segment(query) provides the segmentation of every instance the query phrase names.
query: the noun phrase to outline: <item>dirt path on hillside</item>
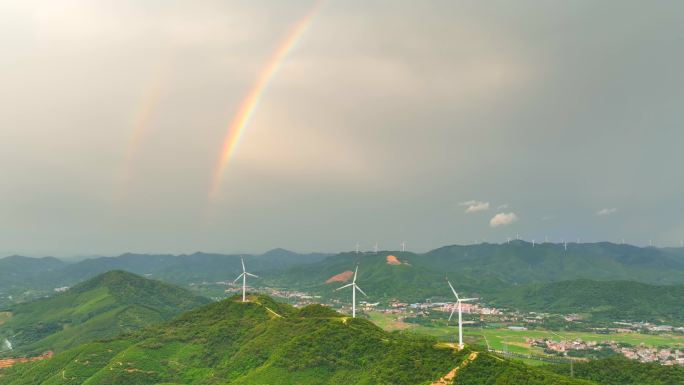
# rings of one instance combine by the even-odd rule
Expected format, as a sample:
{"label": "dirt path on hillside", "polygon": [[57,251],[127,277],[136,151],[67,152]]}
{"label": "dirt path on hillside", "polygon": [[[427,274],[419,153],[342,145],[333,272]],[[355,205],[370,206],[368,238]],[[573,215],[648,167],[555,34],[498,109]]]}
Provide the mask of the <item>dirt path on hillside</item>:
{"label": "dirt path on hillside", "polygon": [[462,361],[460,365],[453,369],[446,375],[435,382],[430,385],[453,385],[459,370],[463,369],[465,367],[473,361],[478,358],[478,352],[472,352],[466,359]]}

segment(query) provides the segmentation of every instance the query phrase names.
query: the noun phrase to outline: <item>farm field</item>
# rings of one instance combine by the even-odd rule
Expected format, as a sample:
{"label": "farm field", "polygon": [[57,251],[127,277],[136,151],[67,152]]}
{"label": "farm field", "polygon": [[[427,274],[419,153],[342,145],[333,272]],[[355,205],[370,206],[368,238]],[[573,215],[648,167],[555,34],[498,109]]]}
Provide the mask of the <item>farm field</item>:
{"label": "farm field", "polygon": [[[546,338],[557,341],[562,340],[573,340],[580,339],[584,341],[612,341],[636,345],[643,344],[650,347],[663,347],[684,348],[684,336],[665,334],[655,335],[631,333],[605,334],[586,332],[558,332],[547,330],[523,330],[517,331],[499,327],[495,328],[466,327],[464,329],[464,338],[466,343],[473,343],[483,345],[489,344],[490,348],[497,350],[504,350],[505,345],[509,352],[524,354],[543,354],[543,349],[535,347],[530,347],[526,342],[526,338],[533,338],[537,339]],[[395,320],[395,315],[372,312],[370,316],[372,321],[385,330],[409,330],[413,332],[432,336],[441,341],[450,342],[455,342],[457,338],[457,326],[439,326],[431,327],[405,323]]]}

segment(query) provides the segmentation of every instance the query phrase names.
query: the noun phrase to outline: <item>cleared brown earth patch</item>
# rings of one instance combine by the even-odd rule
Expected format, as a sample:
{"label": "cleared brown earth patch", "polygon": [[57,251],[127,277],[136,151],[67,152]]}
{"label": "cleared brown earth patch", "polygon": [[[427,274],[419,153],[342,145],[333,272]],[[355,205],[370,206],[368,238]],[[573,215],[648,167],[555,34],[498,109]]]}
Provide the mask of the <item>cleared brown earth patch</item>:
{"label": "cleared brown earth patch", "polygon": [[397,257],[393,255],[389,255],[386,257],[386,261],[388,265],[401,265],[402,263],[403,262],[399,261]]}
{"label": "cleared brown earth patch", "polygon": [[333,276],[328,279],[325,283],[328,284],[338,282],[346,282],[350,280],[353,277],[354,273],[353,271],[346,271],[339,274]]}
{"label": "cleared brown earth patch", "polygon": [[0,359],[0,369],[8,368],[17,364],[21,363],[34,362],[52,358],[53,354],[51,350],[39,356],[35,357],[24,357],[16,358]]}

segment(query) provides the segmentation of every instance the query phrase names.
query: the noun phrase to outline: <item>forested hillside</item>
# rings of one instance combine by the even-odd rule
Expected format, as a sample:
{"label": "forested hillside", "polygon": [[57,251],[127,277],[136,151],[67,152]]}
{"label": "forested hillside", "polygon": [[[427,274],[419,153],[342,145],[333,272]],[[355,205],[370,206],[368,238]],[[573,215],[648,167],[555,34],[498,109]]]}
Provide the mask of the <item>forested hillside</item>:
{"label": "forested hillside", "polygon": [[384,384],[403,385],[428,384],[447,373],[461,362],[464,356],[446,347],[435,347],[435,340],[386,332],[365,320],[346,317],[316,304],[299,310],[273,301],[266,297],[250,297],[251,302],[241,304],[236,297],[206,306],[183,315],[168,324],[125,337],[85,344],[57,355],[49,360],[16,366],[0,373],[0,382],[13,385],[42,383],[61,384],[145,384],[169,383],[198,384],[267,384],[271,385],[312,384]]}
{"label": "forested hillside", "polygon": [[4,324],[0,325],[0,338],[9,338],[15,350],[5,352],[6,355],[35,354],[48,350],[61,351],[79,344],[132,331],[151,324],[162,322],[173,316],[209,302],[210,301],[179,287],[148,279],[124,271],[111,271],[89,280],[53,297],[16,305],[10,309],[11,316]]}

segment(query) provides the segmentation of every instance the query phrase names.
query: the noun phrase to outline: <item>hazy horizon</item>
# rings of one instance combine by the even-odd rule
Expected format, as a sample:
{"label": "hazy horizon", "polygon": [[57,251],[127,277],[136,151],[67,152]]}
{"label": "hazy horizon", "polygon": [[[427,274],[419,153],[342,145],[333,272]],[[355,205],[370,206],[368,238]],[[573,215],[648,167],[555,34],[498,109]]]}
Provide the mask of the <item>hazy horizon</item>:
{"label": "hazy horizon", "polygon": [[[295,250],[278,247],[263,250],[251,251],[218,251],[196,250],[192,252],[179,253],[143,252],[125,251],[125,252],[110,254],[81,254],[59,255],[43,254],[0,253],[0,259],[13,256],[36,258],[54,257],[66,261],[77,261],[96,258],[115,258],[120,256],[129,254],[138,255],[172,255],[183,256],[197,254],[216,254],[233,256],[237,255],[254,256],[259,256],[277,250],[283,250],[303,255],[308,254],[323,254],[332,255],[355,252],[355,244],[353,248],[334,250]],[[498,245],[502,246],[510,243],[521,242],[531,245],[542,246],[546,244],[559,247],[563,247],[565,242],[549,240],[548,242],[533,240],[517,239],[514,238],[500,242],[490,242],[486,241],[475,243],[450,243],[419,250],[405,249],[407,253],[421,254],[436,250],[445,247],[455,246],[466,247],[484,245]],[[682,249],[682,245],[641,245],[608,241],[603,241],[585,242],[580,240],[580,245],[587,245],[607,243],[620,246],[626,246],[645,249],[647,248],[664,249]],[[394,247],[382,247],[382,245],[378,245],[378,253],[401,253],[401,245]],[[374,244],[366,247],[360,247],[359,252],[363,254],[375,254]],[[576,240],[572,241],[568,239],[567,244],[570,249],[577,244]]]}
{"label": "hazy horizon", "polygon": [[[37,0],[10,1],[0,3],[0,102],[0,255],[58,256],[117,255],[123,253],[262,252],[277,247],[305,252],[353,250],[357,241],[367,250],[376,244],[394,250],[405,240],[409,250],[424,251],[449,244],[500,243],[517,235],[526,240],[606,241],[679,247],[684,236],[682,163],[684,82],[684,25],[681,21],[684,3],[620,1],[540,2],[536,1],[450,2],[357,1],[161,2],[74,0],[62,3]],[[226,157],[225,139],[240,118],[246,122]],[[246,108],[253,92],[253,109]]]}

